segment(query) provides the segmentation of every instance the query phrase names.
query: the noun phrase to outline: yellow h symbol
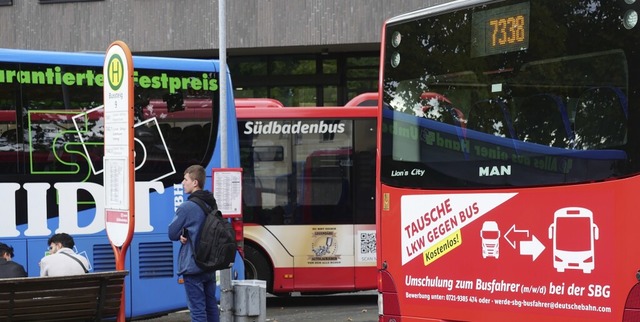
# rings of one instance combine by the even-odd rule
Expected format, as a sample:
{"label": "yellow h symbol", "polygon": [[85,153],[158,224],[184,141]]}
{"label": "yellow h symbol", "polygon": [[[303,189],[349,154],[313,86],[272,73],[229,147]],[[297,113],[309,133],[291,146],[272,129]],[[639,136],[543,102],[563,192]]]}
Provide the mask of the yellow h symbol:
{"label": "yellow h symbol", "polygon": [[118,90],[121,85],[124,76],[123,73],[123,64],[121,59],[118,55],[114,55],[111,59],[109,63],[108,74],[109,83],[113,91]]}

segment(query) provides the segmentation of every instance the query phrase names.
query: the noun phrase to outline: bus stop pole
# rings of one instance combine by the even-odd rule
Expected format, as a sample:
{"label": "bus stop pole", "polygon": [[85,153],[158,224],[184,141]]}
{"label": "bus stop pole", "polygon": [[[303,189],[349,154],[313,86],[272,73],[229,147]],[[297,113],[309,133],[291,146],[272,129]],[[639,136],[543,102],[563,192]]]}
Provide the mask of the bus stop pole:
{"label": "bus stop pole", "polygon": [[[227,78],[226,45],[225,0],[218,0],[219,34],[219,58],[220,66],[219,81],[220,121],[221,155],[221,168],[228,168],[227,127]],[[220,270],[220,322],[233,322],[233,311],[234,307],[231,280],[231,273],[230,269]]]}

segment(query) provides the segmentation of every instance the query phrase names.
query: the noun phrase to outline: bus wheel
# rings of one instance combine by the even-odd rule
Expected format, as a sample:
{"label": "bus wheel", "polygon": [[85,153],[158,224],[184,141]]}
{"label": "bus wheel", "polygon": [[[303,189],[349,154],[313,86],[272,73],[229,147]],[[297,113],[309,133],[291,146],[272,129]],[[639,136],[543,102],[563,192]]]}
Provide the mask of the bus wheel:
{"label": "bus wheel", "polygon": [[245,279],[249,280],[253,279],[262,280],[266,281],[267,287],[267,292],[272,293],[273,291],[273,282],[272,269],[270,264],[266,257],[259,251],[254,247],[250,245],[245,244],[244,251]]}

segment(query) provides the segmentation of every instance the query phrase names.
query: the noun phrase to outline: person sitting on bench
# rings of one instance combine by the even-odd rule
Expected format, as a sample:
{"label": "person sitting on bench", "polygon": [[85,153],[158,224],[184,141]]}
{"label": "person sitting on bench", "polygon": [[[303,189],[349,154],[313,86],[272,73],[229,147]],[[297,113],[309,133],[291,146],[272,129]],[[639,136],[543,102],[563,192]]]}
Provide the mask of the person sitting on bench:
{"label": "person sitting on bench", "polygon": [[0,243],[0,278],[26,277],[27,274],[23,266],[13,261],[14,251],[13,247],[3,243]]}
{"label": "person sitting on bench", "polygon": [[73,251],[75,244],[73,237],[65,233],[59,233],[52,236],[48,239],[49,251],[49,255],[44,256],[39,263],[40,267],[40,276],[64,276],[88,273],[89,263],[87,258],[78,254]]}

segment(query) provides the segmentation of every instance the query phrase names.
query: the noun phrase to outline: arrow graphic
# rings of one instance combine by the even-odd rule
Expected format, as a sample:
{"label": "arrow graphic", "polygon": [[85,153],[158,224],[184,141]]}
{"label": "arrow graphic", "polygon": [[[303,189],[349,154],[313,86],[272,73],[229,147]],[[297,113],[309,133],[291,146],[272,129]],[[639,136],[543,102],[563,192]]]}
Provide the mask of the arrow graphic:
{"label": "arrow graphic", "polygon": [[[525,234],[527,238],[528,236],[529,238],[529,231],[527,230],[516,230],[515,228],[515,224],[505,233],[504,237],[507,241],[512,247],[512,248],[516,249],[516,245],[515,243],[517,239],[521,239],[523,238],[517,235]],[[515,236],[511,236],[515,239],[513,241],[509,239],[509,234],[515,234]]]}
{"label": "arrow graphic", "polygon": [[534,236],[536,235],[532,235],[532,240],[530,241],[520,241],[520,254],[523,255],[533,255],[532,260],[535,261],[545,248],[545,246]]}

